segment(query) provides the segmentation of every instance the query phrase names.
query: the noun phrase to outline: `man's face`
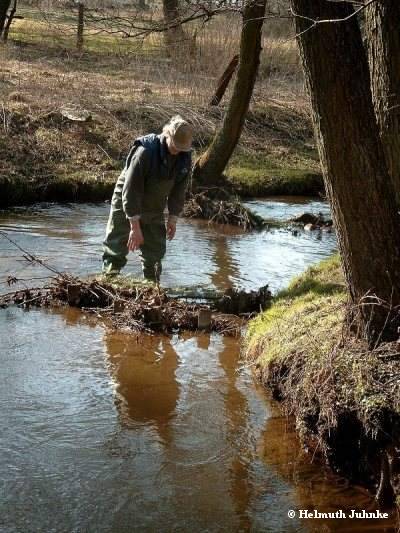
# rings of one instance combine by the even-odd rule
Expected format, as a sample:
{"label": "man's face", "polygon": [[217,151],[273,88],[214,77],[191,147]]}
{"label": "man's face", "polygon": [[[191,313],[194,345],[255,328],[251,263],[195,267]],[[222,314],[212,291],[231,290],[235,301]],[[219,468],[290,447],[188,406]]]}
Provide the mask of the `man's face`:
{"label": "man's face", "polygon": [[171,155],[175,155],[179,154],[179,152],[175,147],[170,137],[167,137],[166,140],[167,148]]}

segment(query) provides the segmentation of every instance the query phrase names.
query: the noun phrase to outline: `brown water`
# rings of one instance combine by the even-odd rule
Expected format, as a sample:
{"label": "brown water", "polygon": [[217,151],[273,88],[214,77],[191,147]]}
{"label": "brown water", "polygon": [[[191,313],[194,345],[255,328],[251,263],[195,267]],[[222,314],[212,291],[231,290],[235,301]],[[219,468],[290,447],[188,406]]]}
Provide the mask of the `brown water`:
{"label": "brown water", "polygon": [[[0,532],[128,532],[135,531],[190,532],[395,531],[391,520],[310,520],[288,517],[288,510],[317,509],[321,512],[373,508],[373,501],[364,491],[348,485],[302,453],[292,429],[253,380],[250,370],[240,363],[237,341],[215,335],[177,335],[169,337],[146,337],[108,331],[92,318],[72,309],[65,311],[25,311],[14,308],[0,311],[0,427]],[[229,283],[251,287],[268,282],[276,289],[284,285],[293,274],[330,253],[335,245],[333,236],[303,234],[296,238],[286,231],[245,235],[233,231],[221,233],[202,224],[183,222],[166,262],[166,282],[190,285],[194,282],[222,287]],[[51,207],[4,214],[0,217],[0,229],[6,229],[20,245],[51,260],[54,265],[81,273],[94,273],[99,267],[99,248],[107,207],[79,206],[71,208]],[[28,278],[43,276],[41,268],[28,266],[11,246],[1,242],[0,280],[10,273]],[[279,209],[278,203],[257,205],[259,210]],[[302,208],[282,201],[282,209],[291,212]],[[130,270],[138,273],[138,260],[131,261]]]}

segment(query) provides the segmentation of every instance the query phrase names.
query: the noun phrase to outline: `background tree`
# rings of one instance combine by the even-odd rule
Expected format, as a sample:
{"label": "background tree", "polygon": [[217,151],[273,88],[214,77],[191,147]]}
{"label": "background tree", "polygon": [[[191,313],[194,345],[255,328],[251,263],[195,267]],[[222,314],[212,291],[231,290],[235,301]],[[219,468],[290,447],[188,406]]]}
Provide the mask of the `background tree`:
{"label": "background tree", "polygon": [[12,0],[0,0],[0,36],[2,36],[6,25],[7,18],[7,14],[10,7],[11,1]]}
{"label": "background tree", "polygon": [[217,132],[211,144],[205,153],[195,162],[194,175],[195,180],[204,185],[210,185],[218,182],[240,138],[244,123],[246,114],[248,110],[255,83],[259,65],[261,48],[261,35],[266,6],[266,0],[247,0],[243,12],[243,21],[240,44],[239,65],[232,96],[225,115],[221,129]]}
{"label": "background tree", "polygon": [[[346,282],[353,302],[357,304],[361,301],[360,314],[362,329],[371,344],[384,340],[397,338],[397,317],[393,307],[400,304],[400,222],[394,199],[394,190],[386,168],[385,159],[373,108],[367,57],[363,45],[360,29],[352,7],[346,3],[335,3],[324,0],[291,0],[291,5],[296,17],[296,27],[303,66],[312,105],[312,113],[327,192],[331,205]],[[334,20],[346,18],[345,22],[318,23],[313,21]],[[390,305],[381,305],[382,300]]]}
{"label": "background tree", "polygon": [[163,11],[165,26],[165,40],[167,51],[173,52],[183,46],[183,45],[186,40],[186,35],[180,22],[179,4],[179,0],[163,0]]}
{"label": "background tree", "polygon": [[371,76],[371,82],[374,105],[385,153],[387,165],[396,190],[398,203],[400,203],[400,31],[399,27],[400,19],[400,0],[376,0],[366,8],[365,25],[368,47]]}

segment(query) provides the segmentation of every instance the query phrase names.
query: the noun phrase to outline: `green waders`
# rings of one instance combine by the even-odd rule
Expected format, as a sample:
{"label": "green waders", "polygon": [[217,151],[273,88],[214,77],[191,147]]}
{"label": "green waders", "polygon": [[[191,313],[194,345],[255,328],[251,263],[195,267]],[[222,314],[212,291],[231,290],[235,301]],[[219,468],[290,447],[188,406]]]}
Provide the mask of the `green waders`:
{"label": "green waders", "polygon": [[[127,264],[128,249],[127,245],[130,231],[130,224],[123,210],[112,206],[111,209],[106,231],[106,236],[103,245],[103,273],[117,273]],[[144,239],[144,243],[140,248],[140,252],[143,274],[146,279],[158,281],[160,277],[162,269],[161,263],[166,251],[166,231],[165,224],[160,220],[149,223],[143,223],[141,220],[141,227]]]}

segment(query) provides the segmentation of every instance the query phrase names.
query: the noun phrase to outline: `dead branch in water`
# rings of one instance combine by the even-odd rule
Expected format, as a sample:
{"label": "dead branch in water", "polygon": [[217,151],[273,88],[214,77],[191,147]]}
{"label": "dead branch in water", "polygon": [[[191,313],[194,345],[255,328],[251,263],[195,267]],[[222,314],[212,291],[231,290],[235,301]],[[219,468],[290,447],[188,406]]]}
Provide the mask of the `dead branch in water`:
{"label": "dead branch in water", "polygon": [[227,224],[238,226],[247,231],[254,229],[261,229],[267,225],[263,219],[244,206],[238,198],[217,187],[216,190],[208,189],[190,194],[185,203],[183,216],[189,218],[199,218],[209,220],[210,223]]}
{"label": "dead branch in water", "polygon": [[[152,285],[140,284],[129,288],[121,287],[103,280],[84,280],[63,274],[63,277],[54,278],[50,285],[42,288],[24,289],[8,293],[0,297],[0,308],[14,304],[25,308],[67,306],[75,307],[108,319],[114,327],[142,332],[158,331],[165,332],[205,329],[227,335],[239,336],[246,320],[252,313],[264,308],[268,305],[271,295],[267,287],[251,292],[228,290],[210,304],[189,302],[168,295],[166,290]],[[200,324],[200,315],[209,310],[207,322]]]}
{"label": "dead branch in water", "polygon": [[[271,294],[267,286],[263,287],[256,291],[249,291],[230,289],[224,292],[212,291],[193,291],[181,290],[169,291],[159,286],[143,282],[132,283],[129,279],[125,280],[118,278],[113,282],[106,279],[83,280],[66,273],[62,273],[25,250],[5,233],[0,231],[1,235],[20,250],[24,258],[33,264],[38,264],[57,276],[48,277],[49,285],[42,287],[26,288],[6,293],[0,296],[0,307],[4,308],[13,304],[25,308],[67,306],[75,307],[108,319],[115,328],[125,328],[136,331],[170,331],[206,329],[228,335],[240,335],[244,322],[251,314],[265,308],[271,300]],[[10,287],[19,281],[15,276],[8,276],[6,282]]]}

